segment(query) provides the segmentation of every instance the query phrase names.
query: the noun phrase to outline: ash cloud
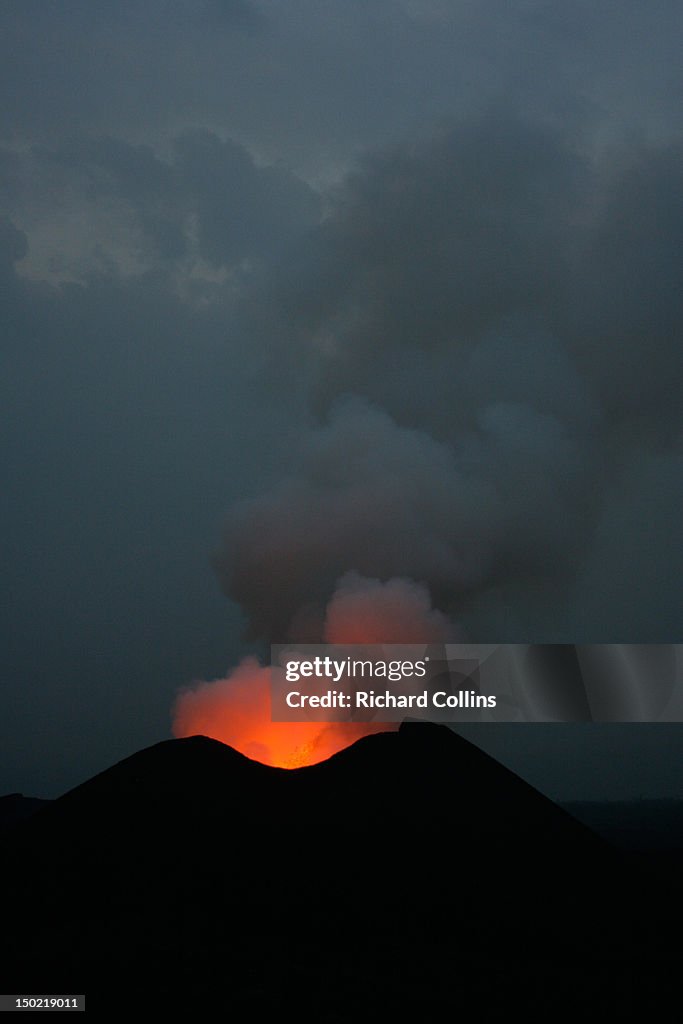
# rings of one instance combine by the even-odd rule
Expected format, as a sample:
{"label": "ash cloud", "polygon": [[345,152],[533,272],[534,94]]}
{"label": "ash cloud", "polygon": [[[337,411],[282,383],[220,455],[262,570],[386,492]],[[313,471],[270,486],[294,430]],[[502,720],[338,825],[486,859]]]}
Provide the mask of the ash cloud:
{"label": "ash cloud", "polygon": [[[253,634],[282,638],[316,618],[305,606],[326,603],[340,574],[350,571],[384,580],[399,575],[426,585],[440,609],[464,624],[473,640],[624,640],[616,617],[599,609],[618,587],[648,607],[629,616],[630,641],[674,641],[681,601],[666,552],[682,538],[671,509],[682,437],[676,411],[683,367],[679,337],[682,289],[675,254],[683,246],[682,151],[678,143],[604,152],[569,139],[557,129],[498,114],[465,123],[423,144],[372,155],[339,189],[327,218],[257,296],[254,323],[265,316],[277,346],[277,368],[298,382],[314,418],[309,437],[293,456],[279,486],[231,510],[223,550],[217,561],[224,588],[248,613]],[[640,475],[650,482],[646,499],[627,482]],[[586,581],[591,580],[591,622],[583,615]],[[641,548],[646,537],[651,571],[643,573]]]}
{"label": "ash cloud", "polygon": [[428,585],[432,594],[457,616],[465,599],[490,583],[516,573],[544,574],[559,568],[552,560],[559,548],[564,565],[582,525],[574,503],[573,482],[582,472],[576,445],[555,419],[519,405],[492,405],[485,410],[478,433],[462,437],[460,450],[419,430],[400,426],[385,411],[351,398],[334,409],[329,424],[312,433],[293,473],[262,496],[234,506],[229,515],[225,548],[217,563],[229,593],[249,613],[254,635],[289,636],[293,618],[313,602],[327,602],[337,579],[348,570],[385,580],[398,575]]}
{"label": "ash cloud", "polygon": [[325,642],[330,644],[361,643],[435,643],[456,642],[459,636],[457,627],[431,605],[430,595],[426,588],[408,580],[393,578],[384,583],[379,580],[365,578],[356,573],[348,573],[340,579],[326,610],[323,635]]}

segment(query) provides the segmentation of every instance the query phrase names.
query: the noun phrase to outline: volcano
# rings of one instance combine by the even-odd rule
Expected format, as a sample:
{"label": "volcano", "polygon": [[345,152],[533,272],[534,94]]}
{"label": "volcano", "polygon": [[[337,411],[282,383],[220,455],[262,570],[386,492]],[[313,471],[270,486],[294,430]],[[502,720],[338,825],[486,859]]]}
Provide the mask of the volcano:
{"label": "volcano", "polygon": [[661,882],[635,875],[610,846],[508,770],[445,727],[416,722],[403,724],[398,732],[371,735],[316,766],[292,770],[267,767],[214,740],[198,737],[167,741],[133,755],[48,805],[4,837],[1,849],[3,877],[12,881],[4,901],[3,960],[7,991],[86,992],[90,1005],[124,1006],[132,985],[142,986],[138,1004],[272,1011],[285,1000],[318,1000],[314,1018],[342,1020],[379,997],[387,1013],[410,998],[445,1007],[453,997],[476,999],[480,984],[512,986],[532,977],[539,993],[579,978],[582,991],[633,977],[633,964],[670,948],[663,907],[675,918],[674,899],[659,889]]}

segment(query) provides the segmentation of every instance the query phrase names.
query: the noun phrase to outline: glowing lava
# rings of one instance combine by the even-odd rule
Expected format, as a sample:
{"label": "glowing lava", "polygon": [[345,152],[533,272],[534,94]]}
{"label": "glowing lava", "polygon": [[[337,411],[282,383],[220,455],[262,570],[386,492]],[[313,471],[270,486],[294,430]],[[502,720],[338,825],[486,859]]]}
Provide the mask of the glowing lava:
{"label": "glowing lava", "polygon": [[[398,723],[364,722],[272,722],[270,702],[270,670],[248,657],[224,679],[200,683],[179,695],[174,711],[173,733],[177,737],[204,735],[228,744],[252,759],[275,767],[295,768],[313,764],[326,759],[363,736],[398,729]],[[429,594],[425,587],[408,580],[394,579],[384,582],[349,573],[340,580],[327,608],[323,638],[327,643],[342,644],[445,642],[453,637],[453,626],[441,613],[432,608]]]}
{"label": "glowing lava", "polygon": [[225,679],[202,683],[195,689],[181,694],[176,705],[173,731],[176,738],[200,734],[216,739],[233,747],[252,759],[276,767],[295,768],[313,764],[326,759],[364,735],[398,728],[394,723],[336,723],[304,722],[288,723],[271,721],[269,669],[262,666],[253,658],[246,659]]}

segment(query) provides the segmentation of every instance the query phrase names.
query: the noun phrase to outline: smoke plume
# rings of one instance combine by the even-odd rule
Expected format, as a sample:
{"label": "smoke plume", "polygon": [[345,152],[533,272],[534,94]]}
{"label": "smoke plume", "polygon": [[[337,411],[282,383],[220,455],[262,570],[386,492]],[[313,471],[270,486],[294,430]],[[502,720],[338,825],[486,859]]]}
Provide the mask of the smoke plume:
{"label": "smoke plume", "polygon": [[[224,591],[246,611],[252,637],[319,639],[336,580],[350,571],[385,582],[395,576],[426,585],[433,603],[476,641],[622,641],[624,619],[614,600],[614,551],[622,552],[618,589],[634,593],[647,578],[648,594],[626,616],[631,641],[674,641],[680,606],[680,555],[671,556],[672,503],[680,488],[673,475],[682,442],[677,406],[683,363],[678,337],[683,290],[674,269],[683,241],[683,217],[679,199],[683,168],[683,149],[675,143],[610,150],[547,124],[540,127],[503,114],[468,121],[430,141],[373,154],[331,197],[327,217],[245,302],[244,323],[273,340],[273,389],[298,393],[309,408],[309,429],[284,460],[279,480],[229,511],[223,547],[216,562]],[[651,568],[643,575],[642,538]]]}
{"label": "smoke plume", "polygon": [[[229,744],[251,758],[274,766],[295,768],[323,760],[362,736],[397,728],[393,723],[324,723],[320,722],[284,723],[271,721],[269,670],[253,658],[247,658],[225,678],[199,684],[179,695],[174,712],[173,733],[178,737],[203,734]],[[409,643],[444,642],[456,635],[454,628],[443,615],[432,608],[426,588],[395,578],[386,583],[349,574],[341,579],[327,610],[324,629],[326,642],[338,644]]]}
{"label": "smoke plume", "polygon": [[[271,338],[271,388],[303,402],[309,424],[286,454],[278,477],[259,493],[232,506],[216,565],[224,590],[246,613],[251,637],[278,642],[428,642],[459,638],[477,642],[671,642],[680,619],[680,543],[671,554],[672,509],[680,506],[680,388],[683,349],[677,341],[683,291],[673,269],[683,245],[680,193],[683,153],[679,145],[648,146],[621,156],[564,137],[559,129],[493,116],[469,123],[420,146],[397,148],[372,156],[330,199],[328,215],[290,257],[259,280],[242,311],[244,331]],[[256,708],[267,720],[265,670],[247,661],[226,680],[200,686],[177,704],[176,734],[203,730],[232,742],[241,729],[242,748],[272,762],[291,764],[322,754],[343,737],[333,727],[290,739],[284,755],[269,731],[252,735],[242,718]]]}

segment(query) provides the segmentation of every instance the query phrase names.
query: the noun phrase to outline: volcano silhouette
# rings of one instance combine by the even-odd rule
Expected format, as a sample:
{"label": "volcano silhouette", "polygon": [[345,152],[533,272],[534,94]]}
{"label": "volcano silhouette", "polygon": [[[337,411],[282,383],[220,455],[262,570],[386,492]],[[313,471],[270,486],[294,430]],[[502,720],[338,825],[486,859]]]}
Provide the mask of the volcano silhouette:
{"label": "volcano silhouette", "polygon": [[311,1018],[347,1020],[335,1007],[382,994],[382,1007],[401,1007],[409,995],[446,1006],[457,984],[461,1000],[496,977],[511,985],[532,968],[538,992],[577,970],[584,988],[606,974],[632,975],[632,960],[652,955],[651,886],[634,878],[613,849],[526,783],[446,727],[408,722],[397,732],[368,736],[319,765],[289,771],[261,765],[216,741],[201,737],[167,741],[135,754],[53,802],[6,836],[2,848],[3,877],[10,882],[4,903],[3,962],[12,990],[85,992],[112,1008],[133,983],[142,986],[150,1005],[245,1007],[269,1013],[282,999],[331,990]]}

